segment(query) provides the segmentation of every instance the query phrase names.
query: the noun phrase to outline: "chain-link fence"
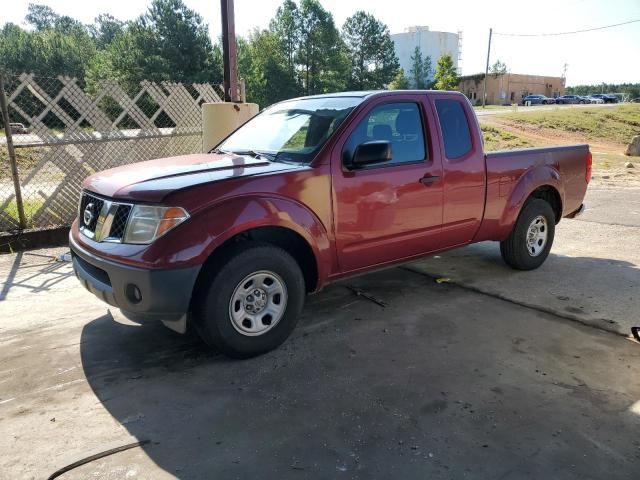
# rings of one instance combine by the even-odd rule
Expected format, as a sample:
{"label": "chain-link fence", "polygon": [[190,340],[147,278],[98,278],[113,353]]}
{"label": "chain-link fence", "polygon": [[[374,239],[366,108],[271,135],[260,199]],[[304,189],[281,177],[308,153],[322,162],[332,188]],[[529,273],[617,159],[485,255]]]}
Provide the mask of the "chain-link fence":
{"label": "chain-link fence", "polygon": [[[199,152],[202,147],[201,105],[206,102],[221,102],[223,97],[221,85],[142,82],[134,88],[107,81],[89,87],[77,79],[61,76],[54,78],[29,74],[9,75],[0,73],[3,77],[5,101],[9,118],[0,122],[0,162],[0,231],[70,225],[76,215],[81,183],[88,175],[101,170],[125,164],[162,157]],[[11,139],[14,147],[19,182],[14,182],[9,154]],[[16,189],[21,190],[22,202],[17,196]]]}

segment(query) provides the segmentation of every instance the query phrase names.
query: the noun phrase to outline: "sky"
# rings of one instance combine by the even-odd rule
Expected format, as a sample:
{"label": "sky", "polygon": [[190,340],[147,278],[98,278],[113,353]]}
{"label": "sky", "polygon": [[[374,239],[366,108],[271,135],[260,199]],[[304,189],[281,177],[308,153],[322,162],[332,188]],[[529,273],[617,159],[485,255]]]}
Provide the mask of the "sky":
{"label": "sky", "polygon": [[[399,33],[414,25],[426,25],[433,31],[462,32],[462,71],[464,75],[483,72],[485,67],[489,27],[494,29],[490,63],[500,58],[512,73],[561,76],[566,65],[567,85],[634,82],[640,81],[640,22],[609,29],[572,35],[545,37],[507,37],[499,33],[537,34],[572,31],[619,23],[640,18],[640,0],[541,0],[533,1],[507,0],[457,0],[453,2],[433,2],[410,0],[320,0],[323,6],[332,13],[337,26],[341,27],[346,18],[358,10],[365,10],[387,24],[392,33]],[[59,13],[71,16],[85,23],[91,23],[99,13],[109,13],[122,20],[134,19],[146,10],[151,0],[31,0],[35,3],[46,4]],[[236,34],[246,36],[255,28],[266,28],[282,0],[235,0]],[[216,0],[184,0],[187,5],[198,12],[209,26],[212,38],[217,39],[220,34],[220,2]],[[8,4],[0,15],[0,22],[23,24],[30,0],[4,0]]]}

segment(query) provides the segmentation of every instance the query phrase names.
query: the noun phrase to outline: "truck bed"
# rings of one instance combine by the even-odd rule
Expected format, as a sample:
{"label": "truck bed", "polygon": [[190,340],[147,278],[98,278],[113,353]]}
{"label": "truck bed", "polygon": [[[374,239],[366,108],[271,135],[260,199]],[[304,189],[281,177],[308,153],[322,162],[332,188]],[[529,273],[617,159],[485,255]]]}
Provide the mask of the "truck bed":
{"label": "truck bed", "polygon": [[[509,209],[511,198],[521,189],[526,190],[528,183],[543,175],[549,175],[551,184],[560,192],[562,207],[561,216],[569,215],[580,207],[587,189],[586,172],[586,158],[589,154],[589,147],[585,144],[529,148],[498,151],[485,154],[487,177],[486,205],[483,226],[476,240],[494,239],[496,231],[499,237],[508,234],[512,225],[510,218],[508,225],[505,216]],[[492,235],[488,235],[489,230],[493,231]]]}

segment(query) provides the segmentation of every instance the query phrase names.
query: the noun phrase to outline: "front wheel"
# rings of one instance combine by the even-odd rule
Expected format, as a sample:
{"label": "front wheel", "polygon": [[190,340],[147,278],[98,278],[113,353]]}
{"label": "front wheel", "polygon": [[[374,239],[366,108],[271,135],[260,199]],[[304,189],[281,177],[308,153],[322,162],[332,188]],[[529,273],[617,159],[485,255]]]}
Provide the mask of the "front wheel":
{"label": "front wheel", "polygon": [[539,267],[546,259],[553,243],[555,232],[555,214],[549,203],[541,199],[533,198],[526,202],[508,238],[500,243],[500,251],[505,262],[513,268],[520,270],[531,270]]}
{"label": "front wheel", "polygon": [[233,358],[246,358],[258,355],[274,349],[284,342],[293,330],[303,307],[305,294],[305,284],[303,274],[296,260],[284,250],[269,244],[254,242],[240,244],[229,253],[223,263],[209,267],[196,294],[194,309],[194,323],[201,338],[210,346]]}

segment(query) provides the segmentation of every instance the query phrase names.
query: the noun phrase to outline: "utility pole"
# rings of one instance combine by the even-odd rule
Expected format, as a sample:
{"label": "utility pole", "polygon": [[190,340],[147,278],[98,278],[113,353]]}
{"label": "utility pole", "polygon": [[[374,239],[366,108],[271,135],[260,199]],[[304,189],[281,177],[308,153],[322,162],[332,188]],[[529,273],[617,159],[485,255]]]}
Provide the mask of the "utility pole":
{"label": "utility pole", "polygon": [[485,74],[484,80],[483,95],[482,102],[482,106],[484,109],[486,105],[487,85],[487,80],[489,67],[490,55],[492,35],[492,28],[490,28],[489,34],[488,49],[487,54]]}
{"label": "utility pole", "polygon": [[234,4],[234,0],[221,0],[222,39],[223,53],[224,85],[224,100],[227,102],[240,102],[239,88],[237,72],[237,55],[235,29]]}

